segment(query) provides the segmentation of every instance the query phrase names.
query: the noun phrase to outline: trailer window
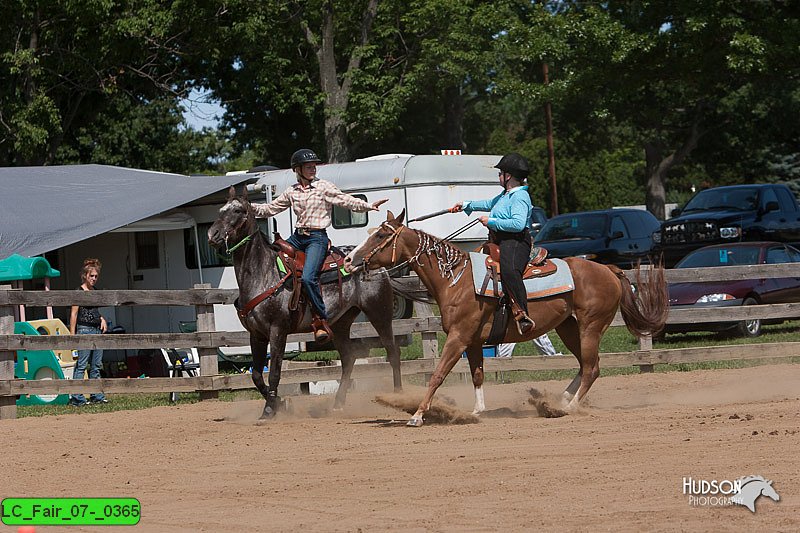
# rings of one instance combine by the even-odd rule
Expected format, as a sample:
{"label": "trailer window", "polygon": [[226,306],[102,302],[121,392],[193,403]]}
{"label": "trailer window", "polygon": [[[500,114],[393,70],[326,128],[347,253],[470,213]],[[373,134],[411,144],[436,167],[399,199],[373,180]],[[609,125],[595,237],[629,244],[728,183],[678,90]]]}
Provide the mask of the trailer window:
{"label": "trailer window", "polygon": [[[198,223],[197,228],[200,250],[200,259],[202,264],[202,268],[207,268],[233,266],[232,260],[224,254],[220,254],[208,244],[207,235],[209,229],[213,223]],[[193,228],[188,228],[184,230],[184,248],[185,264],[188,269],[197,269],[197,255],[195,247],[195,236]],[[267,229],[268,219],[259,219],[257,222],[263,233],[267,234]]]}
{"label": "trailer window", "polygon": [[[356,227],[363,227],[367,225],[368,221],[367,213],[358,213],[339,206],[333,206],[332,217],[332,224],[334,228],[338,229]],[[354,197],[367,201],[366,195],[361,194],[353,194]]]}
{"label": "trailer window", "polygon": [[137,270],[150,269],[155,269],[160,267],[159,254],[159,241],[158,232],[152,231],[148,232],[139,232],[135,233],[136,260],[136,266]]}

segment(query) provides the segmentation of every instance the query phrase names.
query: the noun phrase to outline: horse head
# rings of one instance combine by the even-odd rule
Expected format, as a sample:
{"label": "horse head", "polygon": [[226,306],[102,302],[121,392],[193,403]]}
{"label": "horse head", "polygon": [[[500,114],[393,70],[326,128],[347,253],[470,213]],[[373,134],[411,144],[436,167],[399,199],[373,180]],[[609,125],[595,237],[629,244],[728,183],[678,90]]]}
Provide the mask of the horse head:
{"label": "horse head", "polygon": [[771,498],[774,501],[779,501],[780,497],[775,489],[773,488],[771,480],[765,480],[763,485],[761,485],[761,495]]}
{"label": "horse head", "polygon": [[229,195],[225,205],[220,208],[218,217],[208,231],[208,241],[211,246],[218,249],[224,247],[229,250],[253,233],[257,227],[252,207],[245,195],[237,196],[235,188],[231,186],[229,190]]}
{"label": "horse head", "polygon": [[731,497],[731,502],[735,504],[742,505],[748,508],[751,512],[755,512],[756,501],[761,495],[766,496],[775,501],[779,501],[780,497],[772,486],[772,481],[766,479],[761,476],[748,476],[737,480],[740,484],[741,488],[739,493]]}
{"label": "horse head", "polygon": [[387,211],[387,219],[380,226],[369,230],[369,235],[366,240],[357,246],[345,257],[344,266],[348,272],[353,272],[363,267],[369,270],[392,266],[397,262],[397,241],[399,236],[406,227],[402,224],[405,216],[405,209],[399,214],[396,218],[391,211]]}

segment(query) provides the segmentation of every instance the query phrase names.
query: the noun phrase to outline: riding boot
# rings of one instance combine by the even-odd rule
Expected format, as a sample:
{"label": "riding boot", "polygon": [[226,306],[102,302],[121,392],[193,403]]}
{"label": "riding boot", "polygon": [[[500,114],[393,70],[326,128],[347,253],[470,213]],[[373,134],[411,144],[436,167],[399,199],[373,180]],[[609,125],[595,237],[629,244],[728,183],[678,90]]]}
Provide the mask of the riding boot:
{"label": "riding boot", "polygon": [[312,328],[315,338],[315,342],[322,343],[327,342],[333,338],[333,333],[326,319],[321,318],[318,316],[314,316],[312,322]]}
{"label": "riding boot", "polygon": [[528,335],[535,327],[535,322],[527,314],[516,302],[512,300],[512,304],[511,306],[513,317],[516,322],[517,328],[520,335]]}

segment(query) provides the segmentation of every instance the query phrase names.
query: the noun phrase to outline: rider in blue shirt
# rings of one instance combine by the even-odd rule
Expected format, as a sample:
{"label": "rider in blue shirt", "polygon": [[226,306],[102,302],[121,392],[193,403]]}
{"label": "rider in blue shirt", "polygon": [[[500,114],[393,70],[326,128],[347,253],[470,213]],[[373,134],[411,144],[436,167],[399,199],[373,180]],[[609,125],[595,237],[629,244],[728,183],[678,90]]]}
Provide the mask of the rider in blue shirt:
{"label": "rider in blue shirt", "polygon": [[527,312],[527,294],[522,277],[530,257],[532,240],[530,230],[532,206],[527,186],[522,185],[529,173],[528,161],[518,153],[510,153],[503,156],[495,167],[499,169],[499,179],[504,191],[493,199],[459,202],[453,207],[453,211],[463,211],[468,215],[474,211],[489,212],[488,216],[484,215],[479,218],[482,224],[490,229],[490,241],[500,245],[500,269],[504,291],[511,299],[512,311],[520,333],[524,335],[532,331],[536,325]]}

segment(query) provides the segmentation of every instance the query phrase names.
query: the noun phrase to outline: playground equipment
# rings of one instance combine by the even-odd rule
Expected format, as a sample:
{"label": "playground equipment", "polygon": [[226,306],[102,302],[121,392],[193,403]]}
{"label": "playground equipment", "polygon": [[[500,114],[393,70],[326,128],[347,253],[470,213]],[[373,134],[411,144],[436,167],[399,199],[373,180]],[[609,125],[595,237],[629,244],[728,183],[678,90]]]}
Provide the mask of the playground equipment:
{"label": "playground equipment", "polygon": [[[74,364],[71,350],[61,350],[57,353],[50,350],[18,350],[14,370],[15,378],[28,380],[49,379],[65,379],[65,375],[71,375]],[[25,258],[17,254],[14,254],[0,261],[0,283],[11,282],[13,288],[22,288],[24,280],[44,279],[45,290],[49,290],[50,278],[60,276],[60,272],[52,268],[47,260],[42,257]],[[52,307],[47,307],[47,319],[26,322],[25,306],[19,305],[15,310],[14,334],[30,335],[51,334],[69,334],[69,330],[60,319],[53,319]],[[35,405],[56,404],[63,405],[68,402],[68,395],[34,395],[22,396],[16,401],[17,405]]]}
{"label": "playground equipment", "polygon": [[[45,258],[41,257],[32,257],[28,258],[14,254],[0,261],[0,283],[6,282],[10,282],[13,288],[22,288],[24,280],[44,279],[44,290],[50,290],[50,278],[56,277],[60,277],[60,271],[53,269]],[[25,307],[21,305],[15,308],[15,319],[23,323],[26,319],[25,314]],[[52,307],[47,306],[47,318],[52,320],[53,316]]]}
{"label": "playground equipment", "polygon": [[[18,350],[17,355],[17,360],[14,367],[15,378],[29,380],[52,379],[65,379],[65,374],[58,359],[52,350]],[[68,395],[63,394],[59,395],[38,395],[20,396],[16,403],[18,405],[66,405],[68,401]],[[14,334],[29,335],[39,335],[37,329],[28,322],[15,322]]]}
{"label": "playground equipment", "polygon": [[[52,319],[30,320],[28,323],[36,329],[40,335],[70,335],[70,330],[58,317]],[[74,366],[75,355],[72,350],[53,350],[65,375],[71,376],[71,370]],[[68,375],[67,371],[68,367],[70,371]]]}

